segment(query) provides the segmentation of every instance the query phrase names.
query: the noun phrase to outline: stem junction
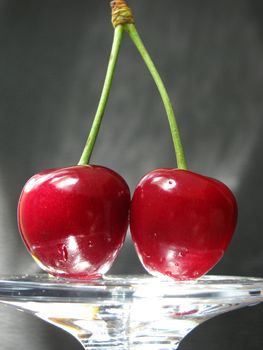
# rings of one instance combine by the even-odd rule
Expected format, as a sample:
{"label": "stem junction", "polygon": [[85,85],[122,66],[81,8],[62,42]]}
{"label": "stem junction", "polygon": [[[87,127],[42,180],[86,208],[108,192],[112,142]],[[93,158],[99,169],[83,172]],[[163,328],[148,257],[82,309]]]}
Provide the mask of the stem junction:
{"label": "stem junction", "polygon": [[88,164],[96,141],[108,100],[118,57],[123,36],[124,29],[128,33],[144,61],[149,71],[153,78],[161,96],[167,116],[173,141],[178,167],[180,169],[187,169],[187,166],[179,130],[172,105],[167,91],[159,73],[141,39],[134,23],[134,18],[131,10],[125,0],[115,0],[111,2],[112,12],[112,22],[115,29],[113,44],[105,80],[101,96],[95,117],[92,125],[91,130],[79,163],[79,165],[84,165]]}

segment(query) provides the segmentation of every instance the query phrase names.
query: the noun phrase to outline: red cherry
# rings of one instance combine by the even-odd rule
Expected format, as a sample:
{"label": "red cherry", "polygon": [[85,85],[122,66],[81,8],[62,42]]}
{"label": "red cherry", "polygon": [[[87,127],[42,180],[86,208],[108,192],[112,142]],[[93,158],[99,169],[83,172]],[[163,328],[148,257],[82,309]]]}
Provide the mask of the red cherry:
{"label": "red cherry", "polygon": [[132,200],[131,213],[131,234],[141,261],[145,267],[151,274],[159,276],[164,275],[180,280],[193,279],[200,277],[213,267],[221,258],[230,242],[237,222],[237,204],[234,196],[227,186],[217,180],[184,170],[174,169],[157,169],[146,175],[137,186]]}
{"label": "red cherry", "polygon": [[22,191],[18,206],[18,224],[23,239],[29,251],[42,268],[51,274],[57,276],[71,278],[94,278],[106,273],[111,266],[124,241],[128,223],[128,215],[130,203],[130,194],[128,186],[122,177],[113,171],[104,167],[86,165],[88,166],[75,166],[59,169],[47,170],[35,175],[27,182]]}

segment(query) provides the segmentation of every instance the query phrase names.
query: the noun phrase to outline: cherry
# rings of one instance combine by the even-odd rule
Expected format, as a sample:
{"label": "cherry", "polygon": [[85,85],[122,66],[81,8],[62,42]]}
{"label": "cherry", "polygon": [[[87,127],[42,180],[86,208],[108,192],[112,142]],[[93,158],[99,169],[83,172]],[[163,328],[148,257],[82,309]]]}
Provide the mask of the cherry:
{"label": "cherry", "polygon": [[42,268],[51,274],[57,276],[71,278],[85,278],[98,277],[108,271],[123,243],[128,225],[128,215],[130,203],[130,195],[128,186],[122,177],[113,171],[101,166],[88,165],[84,166],[75,166],[44,171],[35,175],[26,183],[21,194],[18,206],[18,224],[23,239],[29,251]]}
{"label": "cherry", "polygon": [[96,278],[106,273],[111,266],[124,241],[127,228],[130,203],[130,194],[128,186],[122,177],[111,170],[101,166],[89,165],[92,154],[102,122],[109,96],[123,35],[124,29],[121,25],[115,29],[111,53],[103,87],[97,110],[92,123],[90,131],[81,156],[77,166],[67,167],[59,169],[47,170],[33,176],[26,184],[22,192],[18,206],[18,225],[23,239],[29,251],[40,266],[52,275],[70,278]]}
{"label": "cherry", "polygon": [[237,204],[234,196],[226,185],[214,179],[185,170],[173,169],[157,169],[147,174],[140,182],[136,188],[132,201],[131,210],[131,233],[139,256],[146,269],[153,275],[164,275],[179,280],[194,279],[200,277],[213,267],[221,258],[230,242],[237,222]]}

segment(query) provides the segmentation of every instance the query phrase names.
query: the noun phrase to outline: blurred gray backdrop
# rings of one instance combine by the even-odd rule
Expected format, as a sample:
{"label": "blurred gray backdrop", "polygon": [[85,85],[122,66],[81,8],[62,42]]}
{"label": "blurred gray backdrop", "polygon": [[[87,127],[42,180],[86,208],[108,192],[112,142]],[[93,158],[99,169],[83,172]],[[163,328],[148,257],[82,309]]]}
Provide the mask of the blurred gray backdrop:
{"label": "blurred gray backdrop", "polygon": [[[183,0],[130,0],[136,16],[138,28],[162,75],[175,105],[190,169],[220,179],[232,188],[239,201],[239,225],[230,248],[222,260],[211,272],[219,274],[263,276],[263,241],[262,232],[263,162],[261,153],[263,142],[263,2],[259,0]],[[110,21],[109,0],[72,0],[0,0],[0,274],[36,273],[38,269],[21,242],[16,223],[16,207],[20,192],[26,180],[41,169],[72,165],[78,161],[98,102],[110,51],[113,32]],[[92,159],[93,163],[104,165],[116,170],[126,178],[132,191],[140,178],[147,172],[158,167],[175,167],[175,160],[167,121],[160,99],[151,79],[135,49],[127,37],[123,45],[113,88],[100,135]],[[259,306],[230,313],[212,320],[196,329],[182,344],[181,350],[262,349],[263,343],[262,327],[263,307]],[[0,313],[1,350],[25,349],[30,350],[81,349],[78,343],[68,335],[25,314],[1,306]],[[128,237],[126,244],[111,273],[144,273]]]}

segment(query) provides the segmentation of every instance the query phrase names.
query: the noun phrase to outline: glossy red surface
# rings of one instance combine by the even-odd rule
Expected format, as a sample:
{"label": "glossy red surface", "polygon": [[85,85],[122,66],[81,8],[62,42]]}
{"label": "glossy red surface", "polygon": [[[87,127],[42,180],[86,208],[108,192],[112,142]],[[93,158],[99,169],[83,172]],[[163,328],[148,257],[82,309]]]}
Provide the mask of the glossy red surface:
{"label": "glossy red surface", "polygon": [[194,279],[204,274],[209,270],[219,261],[230,242],[237,222],[237,204],[234,196],[227,186],[216,180],[186,170],[170,169],[157,169],[146,175],[137,186],[132,200],[131,211],[131,233],[139,256],[146,269],[153,275],[165,275],[179,280]]}
{"label": "glossy red surface", "polygon": [[121,176],[109,169],[99,166],[75,166],[66,168],[47,170],[35,175],[26,183],[21,194],[18,207],[18,224],[23,239],[29,251],[42,268],[53,275],[70,278],[94,278],[106,273],[111,266],[118,252],[122,245],[127,231],[130,202],[130,194],[128,186]]}

